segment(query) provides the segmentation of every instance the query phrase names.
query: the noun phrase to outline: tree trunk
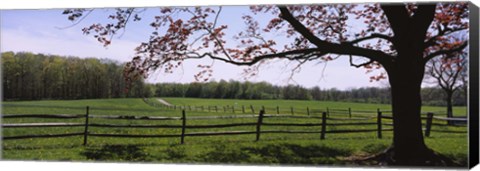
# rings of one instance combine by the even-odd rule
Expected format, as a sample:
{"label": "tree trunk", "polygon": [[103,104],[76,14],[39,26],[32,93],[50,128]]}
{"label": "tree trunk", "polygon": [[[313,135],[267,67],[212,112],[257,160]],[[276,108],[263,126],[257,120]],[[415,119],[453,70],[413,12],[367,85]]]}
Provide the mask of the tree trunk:
{"label": "tree trunk", "polygon": [[[447,95],[446,99],[447,105],[447,118],[449,118],[453,117],[453,112],[452,101],[453,91],[446,91]],[[454,123],[451,121],[447,121],[447,123],[450,125]]]}
{"label": "tree trunk", "polygon": [[395,165],[413,165],[417,166],[426,164],[425,162],[429,160],[431,152],[425,145],[423,136],[421,120],[421,93],[420,93],[424,70],[424,64],[419,60],[402,60],[403,58],[395,62],[392,67],[387,70],[391,87],[393,119],[394,125],[393,149],[393,154],[392,158]]}

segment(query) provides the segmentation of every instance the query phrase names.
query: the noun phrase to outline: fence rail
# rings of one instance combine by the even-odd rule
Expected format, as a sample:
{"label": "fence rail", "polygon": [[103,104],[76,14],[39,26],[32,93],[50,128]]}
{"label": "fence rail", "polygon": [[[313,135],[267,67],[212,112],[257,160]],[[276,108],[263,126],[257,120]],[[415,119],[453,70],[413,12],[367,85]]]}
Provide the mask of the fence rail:
{"label": "fence rail", "polygon": [[113,128],[180,128],[183,126],[175,125],[140,125],[130,124],[126,125],[110,124],[101,124],[93,123],[88,125],[91,127],[96,127]]}
{"label": "fence rail", "polygon": [[90,118],[94,118],[109,119],[117,119],[134,120],[181,120],[181,117],[170,117],[152,116],[141,116],[123,115],[92,115],[88,117]]}
{"label": "fence rail", "polygon": [[[391,128],[383,128],[383,126],[393,126],[393,123],[389,122],[384,123],[383,119],[392,120],[393,116],[385,116],[379,109],[369,114],[377,113],[376,117],[373,115],[360,117],[351,115],[358,112],[350,108],[346,109],[328,109],[319,116],[307,115],[296,115],[292,107],[290,114],[281,114],[278,107],[271,110],[273,114],[266,114],[264,108],[260,109],[258,114],[244,114],[220,116],[186,116],[187,109],[183,106],[181,117],[145,116],[121,115],[91,115],[88,105],[84,114],[9,114],[3,115],[3,118],[50,118],[61,119],[84,118],[86,122],[82,123],[56,122],[57,123],[9,123],[1,124],[2,128],[29,128],[52,127],[84,127],[84,131],[77,133],[50,134],[36,135],[4,136],[3,140],[25,139],[36,138],[51,138],[77,136],[84,135],[83,142],[84,146],[88,144],[88,137],[151,138],[180,138],[180,144],[184,143],[185,137],[208,136],[239,135],[256,134],[256,141],[260,140],[262,134],[319,134],[321,139],[325,139],[326,134],[351,133],[368,132],[376,132],[378,138],[382,138],[382,132],[394,130]],[[154,128],[181,129],[181,134],[165,134],[155,135],[95,133],[90,131],[88,127],[115,128]],[[89,123],[89,118],[96,119],[113,119],[136,120],[180,120],[182,124],[119,124]],[[431,130],[432,125],[437,126],[460,126],[458,125],[446,125],[437,123],[433,123],[433,120],[446,121],[457,121],[466,122],[467,118],[446,118],[433,116],[433,113],[428,113],[426,117],[421,118],[426,120],[425,129],[425,136],[429,137],[431,132],[458,133],[466,133],[466,131]],[[187,120],[216,119],[233,119],[235,118],[256,118],[257,122],[219,124],[187,124]],[[247,126],[255,127],[255,131],[228,131],[206,132],[186,132],[187,129],[231,128],[232,127],[249,127]],[[312,123],[279,123],[272,121],[263,122],[269,118],[293,118],[312,119]],[[300,127],[320,127],[313,131],[295,130],[272,130],[267,128],[271,126]],[[364,125],[377,125],[376,129],[338,129],[338,127],[345,126],[361,126]],[[348,117],[334,117],[329,114],[348,114]],[[207,106],[208,110],[218,109],[218,107]],[[200,109],[205,110],[204,107],[194,106],[194,109]],[[313,113],[314,109],[307,108],[308,113]],[[333,127],[337,128],[333,130],[327,130],[327,127]],[[242,112],[248,108],[242,105]],[[366,121],[361,122],[361,120],[371,120],[370,122]],[[254,107],[250,107],[254,112]],[[344,121],[339,123],[336,121]],[[176,110],[176,107],[171,108]],[[265,126],[267,129],[263,130]],[[232,105],[231,109],[234,109]]]}
{"label": "fence rail", "polygon": [[86,116],[83,114],[76,115],[68,114],[2,114],[2,117],[5,118],[44,118],[67,119],[82,118]]}
{"label": "fence rail", "polygon": [[6,123],[8,124],[2,124],[2,127],[5,128],[19,128],[36,127],[83,127],[86,125],[82,123],[22,123],[10,124]]}
{"label": "fence rail", "polygon": [[3,140],[22,139],[37,138],[47,138],[62,137],[66,137],[75,136],[84,135],[84,133],[82,132],[80,133],[73,133],[57,134],[53,134],[35,135],[28,135],[16,136],[12,136],[2,137]]}

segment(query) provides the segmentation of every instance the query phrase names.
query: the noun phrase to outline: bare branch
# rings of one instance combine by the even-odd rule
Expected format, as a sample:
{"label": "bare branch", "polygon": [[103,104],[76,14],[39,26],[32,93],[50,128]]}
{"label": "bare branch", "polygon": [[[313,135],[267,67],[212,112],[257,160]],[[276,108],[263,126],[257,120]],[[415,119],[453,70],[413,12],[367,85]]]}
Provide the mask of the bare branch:
{"label": "bare branch", "polygon": [[[219,10],[216,15],[213,23],[211,28],[207,27],[205,27],[205,30],[209,33],[207,34],[212,35],[215,41],[220,47],[225,56],[230,60],[232,60],[231,56],[229,54],[226,50],[223,44],[219,39],[214,33],[213,29],[215,28],[217,21],[222,9],[221,5],[219,8]],[[185,10],[194,16],[196,16],[196,14],[195,14],[189,10]],[[199,39],[205,35],[201,35],[198,39]],[[197,40],[193,41],[196,42]]]}
{"label": "bare branch", "polygon": [[393,42],[393,38],[387,35],[376,33],[374,33],[369,36],[361,38],[348,42],[346,43],[354,44],[364,41],[373,39],[377,38],[384,39],[388,41]]}
{"label": "bare branch", "polygon": [[201,39],[209,34],[210,33],[205,33],[201,35],[194,40],[191,44],[192,46]]}
{"label": "bare branch", "polygon": [[219,6],[219,9],[216,16],[215,17],[213,25],[213,28],[217,27],[216,26],[216,24],[218,20],[218,18],[222,10],[222,6]]}
{"label": "bare branch", "polygon": [[308,60],[309,59],[306,59],[299,61],[299,63],[292,69],[290,74],[289,76],[289,80],[291,80],[295,82],[295,80],[293,80],[293,76],[296,75],[294,74],[300,72],[301,68],[301,66],[307,62]]}
{"label": "bare branch", "polygon": [[310,49],[295,50],[279,53],[273,54],[269,54],[255,57],[253,60],[247,62],[233,61],[235,60],[226,59],[222,57],[216,56],[210,53],[205,53],[201,54],[194,52],[187,54],[180,54],[188,57],[185,58],[192,59],[200,59],[205,57],[209,57],[209,58],[222,61],[228,63],[234,64],[236,65],[251,66],[263,60],[268,59],[281,58],[291,60],[296,60],[307,59],[307,60],[313,56],[322,56],[326,54],[328,53],[326,53],[320,52],[318,48],[314,48]]}
{"label": "bare branch", "polygon": [[365,66],[366,66],[373,63],[375,61],[371,60],[370,60],[367,62],[359,64],[354,64],[353,61],[353,57],[350,55],[349,59],[350,65],[351,66],[358,68]]}
{"label": "bare branch", "polygon": [[90,9],[87,14],[82,16],[82,18],[81,18],[71,25],[63,27],[56,27],[54,28],[61,29],[67,29],[75,26],[82,22],[85,18],[89,16],[94,9]]}
{"label": "bare branch", "polygon": [[447,82],[443,76],[444,72],[441,65],[439,66],[436,61],[432,61],[432,65],[430,69],[431,69],[431,76],[435,78],[442,89],[448,89],[447,85],[443,84]]}
{"label": "bare branch", "polygon": [[[130,18],[134,12],[134,8],[129,8],[128,10],[127,8],[127,12],[129,10],[131,11],[129,12],[127,17],[125,21],[123,22],[124,26],[123,27],[123,31],[118,38],[124,37],[123,36],[126,31],[126,29],[129,19],[130,21]],[[113,37],[113,36],[113,33],[110,39],[111,41]]]}

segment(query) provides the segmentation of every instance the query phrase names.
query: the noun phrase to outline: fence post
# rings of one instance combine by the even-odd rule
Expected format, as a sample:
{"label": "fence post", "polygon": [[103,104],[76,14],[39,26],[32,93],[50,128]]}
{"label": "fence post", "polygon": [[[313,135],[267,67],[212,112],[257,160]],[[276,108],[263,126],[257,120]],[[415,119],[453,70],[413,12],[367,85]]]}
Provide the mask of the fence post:
{"label": "fence post", "polygon": [[242,105],[242,113],[245,113],[245,107],[246,106]]}
{"label": "fence post", "polygon": [[215,110],[217,114],[218,112],[218,106],[215,106]]}
{"label": "fence post", "polygon": [[279,108],[278,104],[276,108],[277,110],[277,114],[279,114]]}
{"label": "fence post", "polygon": [[307,109],[307,115],[310,116],[310,111],[308,106]]}
{"label": "fence post", "polygon": [[226,107],[224,106],[223,105],[224,113],[226,113]]}
{"label": "fence post", "polygon": [[382,113],[381,111],[377,111],[377,136],[380,140],[382,137]]}
{"label": "fence post", "polygon": [[292,106],[291,109],[291,114],[294,115],[294,110]]}
{"label": "fence post", "polygon": [[87,145],[88,132],[89,120],[89,106],[86,107],[85,123],[84,136],[84,140],[83,144],[84,146]]}
{"label": "fence post", "polygon": [[433,113],[429,112],[428,114],[427,112],[427,119],[426,123],[425,136],[428,137],[430,136],[431,127],[433,118]]}
{"label": "fence post", "polygon": [[252,113],[255,113],[254,109],[252,105],[250,105],[250,106]]}
{"label": "fence post", "polygon": [[352,116],[351,108],[348,109],[349,113],[349,118],[353,117]]}
{"label": "fence post", "polygon": [[184,144],[185,131],[186,123],[186,117],[185,110],[182,110],[182,124],[181,139],[181,144]]}
{"label": "fence post", "polygon": [[260,111],[257,123],[256,132],[256,141],[259,141],[260,137],[260,131],[263,120],[263,116],[265,112],[264,110],[260,110]]}
{"label": "fence post", "polygon": [[232,113],[236,114],[235,113],[235,109],[233,105],[232,107]]}
{"label": "fence post", "polygon": [[328,116],[329,118],[330,114],[328,106],[327,108],[327,112],[326,110],[327,115],[325,116]]}
{"label": "fence post", "polygon": [[323,112],[322,114],[322,118],[321,133],[321,137],[320,137],[322,140],[325,139],[326,125],[326,117],[327,113],[325,112]]}

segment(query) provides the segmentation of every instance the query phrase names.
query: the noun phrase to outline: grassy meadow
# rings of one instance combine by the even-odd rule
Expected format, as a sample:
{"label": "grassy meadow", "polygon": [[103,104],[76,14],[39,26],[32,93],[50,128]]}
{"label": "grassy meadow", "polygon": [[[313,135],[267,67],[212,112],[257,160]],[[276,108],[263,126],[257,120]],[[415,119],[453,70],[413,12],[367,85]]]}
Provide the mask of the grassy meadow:
{"label": "grassy meadow", "polygon": [[[375,154],[389,146],[392,141],[392,132],[383,132],[383,138],[379,139],[376,132],[356,133],[326,134],[326,139],[320,140],[320,134],[300,134],[262,133],[259,141],[255,141],[255,134],[241,135],[186,137],[184,145],[180,144],[180,138],[132,138],[88,137],[88,145],[83,147],[83,136],[59,138],[34,138],[2,141],[2,159],[7,160],[31,160],[143,162],[180,163],[262,164],[285,165],[322,165],[326,164],[343,165],[355,165],[350,159]],[[275,114],[278,106],[281,114],[292,115],[291,106],[294,110],[293,115],[307,116],[307,106],[311,116],[320,116],[321,111],[352,108],[352,119],[361,116],[370,118],[357,121],[327,121],[331,123],[363,122],[368,123],[376,122],[376,110],[389,111],[391,105],[336,102],[289,100],[243,100],[176,98],[162,98],[173,105],[186,107],[187,125],[200,125],[246,123],[257,123],[257,117],[231,117],[227,119],[187,119],[196,116],[236,116],[257,114],[263,105],[267,114]],[[2,114],[86,114],[86,105],[90,107],[90,115],[164,116],[169,117],[181,117],[181,110],[152,106],[139,99],[129,99],[67,100],[24,101],[20,102],[2,102]],[[425,138],[427,145],[436,151],[452,158],[461,164],[466,165],[468,150],[467,133],[445,133],[432,131],[431,136]],[[112,128],[90,127],[89,133],[148,135],[181,134],[181,129],[159,128]],[[84,126],[74,127],[17,128],[3,128],[2,133],[4,137],[23,135],[69,133],[84,132]],[[158,124],[181,125],[182,120],[129,120],[90,118],[89,123],[116,124]],[[84,123],[85,119],[2,118],[2,124],[20,123],[61,122]],[[277,123],[320,124],[322,119],[314,118],[291,118],[273,117],[264,119],[263,123]],[[256,126],[248,126],[221,128],[187,129],[185,133],[231,131],[256,131]],[[320,126],[302,127],[263,125],[262,131],[278,130],[313,131],[320,131]],[[327,126],[327,131],[342,130],[376,129],[376,125],[350,126]],[[446,130],[465,131],[467,127],[447,127],[433,126],[431,130]],[[446,111],[443,107],[423,106],[422,112],[433,112]],[[466,107],[454,107],[454,116],[465,116]],[[152,104],[161,105],[154,97],[147,100]],[[336,115],[332,113],[330,117],[349,117],[344,114]],[[372,111],[372,113],[359,113],[355,111]],[[194,107],[204,106],[204,111]],[[218,106],[218,112],[214,111],[213,106]],[[253,105],[255,112],[251,111],[250,105]],[[223,106],[230,106],[225,112]],[[245,105],[245,115],[241,107]],[[385,124],[390,122],[384,118]],[[207,106],[211,106],[209,112]]]}

